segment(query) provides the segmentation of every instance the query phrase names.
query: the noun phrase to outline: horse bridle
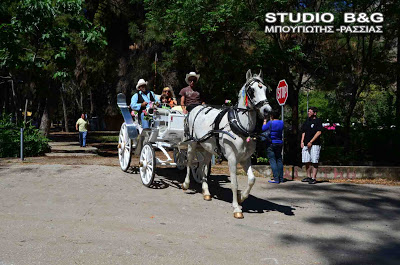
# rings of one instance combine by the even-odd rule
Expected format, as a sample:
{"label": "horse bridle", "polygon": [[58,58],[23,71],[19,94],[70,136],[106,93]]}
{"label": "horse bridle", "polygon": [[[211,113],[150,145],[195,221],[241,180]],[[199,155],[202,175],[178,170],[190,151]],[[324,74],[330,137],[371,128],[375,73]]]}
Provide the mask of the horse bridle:
{"label": "horse bridle", "polygon": [[[253,96],[249,95],[249,88],[252,88],[252,85],[257,82],[258,83],[266,87],[262,80],[256,77],[253,77],[252,79],[245,84],[245,92],[250,102],[254,107],[258,109],[259,108],[265,104],[267,103],[268,105],[268,101],[267,99],[259,101],[260,102],[255,103],[253,99]],[[249,108],[248,105],[247,108]]]}
{"label": "horse bridle", "polygon": [[[242,125],[238,116],[238,112],[242,112],[244,113],[250,111],[250,110],[249,106],[246,106],[246,109],[240,108],[236,105],[228,114],[228,118],[231,115],[231,119],[227,118],[232,129],[235,133],[244,137],[255,137],[259,136],[259,133],[250,132],[246,130],[244,126]],[[261,79],[257,78],[258,77],[253,77],[252,79],[248,81],[245,85],[245,91],[246,95],[250,102],[254,107],[258,109],[265,104],[269,103],[267,99],[259,101],[260,102],[255,103],[253,99],[253,96],[249,94],[249,89],[253,84],[257,82],[258,83],[265,86]],[[267,89],[269,88],[266,85]]]}

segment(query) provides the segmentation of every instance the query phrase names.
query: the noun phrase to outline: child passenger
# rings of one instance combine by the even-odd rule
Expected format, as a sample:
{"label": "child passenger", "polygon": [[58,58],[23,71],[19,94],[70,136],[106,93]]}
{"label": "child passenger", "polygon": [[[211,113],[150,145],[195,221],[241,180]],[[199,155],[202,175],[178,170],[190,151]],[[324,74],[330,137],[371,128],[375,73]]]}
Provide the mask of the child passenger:
{"label": "child passenger", "polygon": [[167,103],[164,105],[168,105],[169,108],[172,108],[177,105],[177,102],[174,96],[173,92],[169,87],[165,87],[162,92],[161,98],[160,98],[162,103]]}

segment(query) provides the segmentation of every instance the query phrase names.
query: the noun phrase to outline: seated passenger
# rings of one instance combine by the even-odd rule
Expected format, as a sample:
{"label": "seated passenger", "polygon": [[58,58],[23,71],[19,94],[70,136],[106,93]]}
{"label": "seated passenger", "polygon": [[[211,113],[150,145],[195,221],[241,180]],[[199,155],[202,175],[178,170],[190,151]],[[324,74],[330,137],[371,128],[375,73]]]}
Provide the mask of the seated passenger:
{"label": "seated passenger", "polygon": [[135,88],[139,91],[133,95],[131,99],[131,102],[130,107],[134,110],[138,111],[138,115],[140,115],[142,127],[144,129],[150,128],[150,121],[147,119],[145,119],[145,115],[144,110],[145,110],[147,105],[151,102],[156,102],[154,103],[159,104],[160,102],[157,98],[153,92],[147,89],[147,84],[148,82],[143,79],[140,79],[137,84]]}
{"label": "seated passenger", "polygon": [[171,109],[171,107],[170,103],[172,100],[173,99],[169,97],[163,93],[160,97],[161,104],[161,108],[170,109]]}
{"label": "seated passenger", "polygon": [[167,103],[169,104],[170,108],[172,108],[177,105],[177,103],[173,90],[172,91],[169,87],[165,87],[162,92],[162,96],[164,96],[164,94],[167,98]]}

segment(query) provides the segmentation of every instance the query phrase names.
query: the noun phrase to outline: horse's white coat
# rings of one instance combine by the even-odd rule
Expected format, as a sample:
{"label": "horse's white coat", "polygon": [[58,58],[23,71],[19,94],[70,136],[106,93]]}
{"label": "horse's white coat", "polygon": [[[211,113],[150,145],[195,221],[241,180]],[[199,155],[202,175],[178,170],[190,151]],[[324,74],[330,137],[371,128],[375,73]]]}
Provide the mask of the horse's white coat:
{"label": "horse's white coat", "polygon": [[[220,123],[219,128],[230,133],[236,137],[235,140],[225,134],[219,134],[219,138],[222,154],[226,157],[229,166],[233,199],[232,205],[234,209],[234,213],[242,213],[240,204],[248,197],[251,189],[255,182],[255,177],[252,170],[250,157],[254,153],[256,146],[255,140],[246,141],[246,138],[235,134],[231,129],[228,120],[228,115],[225,114]],[[247,89],[245,84],[241,89],[238,98],[238,108],[244,109],[248,108],[250,110],[245,112],[239,110],[238,115],[240,122],[247,131],[252,132],[255,128],[257,111],[261,117],[272,110],[268,102],[266,96],[266,89],[265,85],[257,81],[259,78],[262,82],[262,73],[252,76],[251,72],[249,69],[246,75],[247,83],[251,80],[255,80],[250,87],[254,90],[254,97],[248,100],[248,105],[246,108],[243,90]],[[216,117],[221,110],[215,109],[210,110],[206,115],[206,110],[202,110],[203,106],[198,106],[190,112],[188,121],[190,134],[199,139],[213,129],[213,124]],[[196,149],[200,144],[207,152],[204,162],[208,164],[211,160],[212,154],[216,154],[216,137],[212,137],[201,143],[193,143],[188,146],[188,153],[187,174],[183,185],[183,189],[188,189],[190,181],[190,169]],[[236,171],[236,167],[239,162],[248,176],[248,185],[242,193],[238,193],[238,185]],[[202,182],[203,196],[210,195],[206,177]],[[264,101],[266,102],[256,110],[255,104]],[[201,111],[197,117],[196,114]]]}

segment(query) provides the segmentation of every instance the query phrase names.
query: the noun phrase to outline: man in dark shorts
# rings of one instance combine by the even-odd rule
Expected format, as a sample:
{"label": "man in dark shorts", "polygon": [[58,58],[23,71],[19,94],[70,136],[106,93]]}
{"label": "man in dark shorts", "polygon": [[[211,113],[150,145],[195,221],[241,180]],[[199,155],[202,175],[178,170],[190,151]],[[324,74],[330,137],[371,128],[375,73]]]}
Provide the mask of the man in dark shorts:
{"label": "man in dark shorts", "polygon": [[186,87],[181,90],[179,94],[181,97],[181,104],[184,114],[186,114],[192,109],[198,105],[202,104],[203,102],[202,100],[199,92],[194,90],[196,84],[200,76],[201,75],[194,73],[196,72],[190,72],[190,73],[186,75],[185,81],[189,86]]}
{"label": "man in dark shorts", "polygon": [[317,111],[318,111],[316,107],[310,107],[308,110],[308,118],[302,127],[302,136],[301,140],[302,156],[302,162],[306,164],[307,177],[302,180],[302,182],[307,182],[310,184],[317,184],[316,178],[318,170],[318,165],[321,147],[321,142],[320,137],[322,130],[322,124],[321,120],[317,116]]}

